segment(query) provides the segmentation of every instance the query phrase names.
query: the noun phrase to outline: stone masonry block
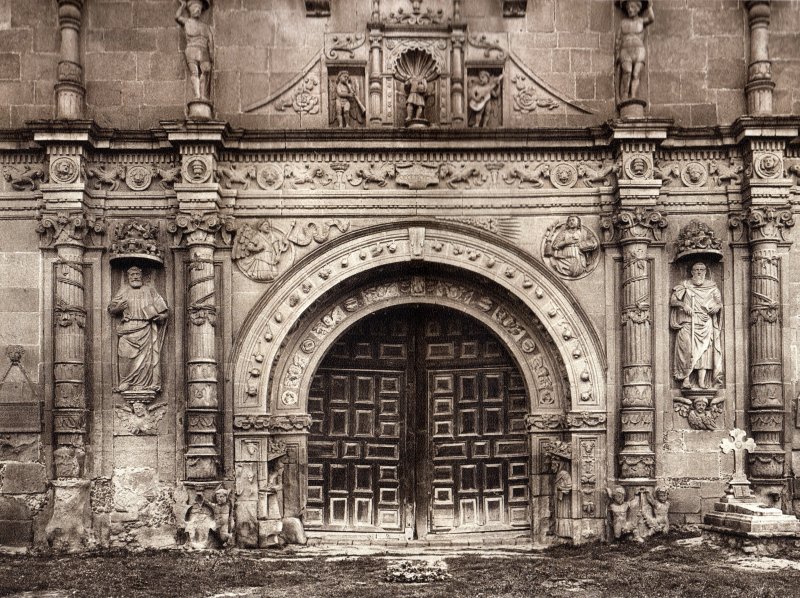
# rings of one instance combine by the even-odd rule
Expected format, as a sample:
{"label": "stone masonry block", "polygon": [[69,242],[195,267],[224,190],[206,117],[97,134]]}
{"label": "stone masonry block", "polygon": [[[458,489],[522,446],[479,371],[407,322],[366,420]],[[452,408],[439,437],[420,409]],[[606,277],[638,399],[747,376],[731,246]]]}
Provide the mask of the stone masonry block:
{"label": "stone masonry block", "polygon": [[699,513],[701,510],[701,499],[699,490],[694,488],[673,488],[669,490],[669,498],[671,505],[671,511],[678,513]]}
{"label": "stone masonry block", "polygon": [[0,546],[25,547],[29,546],[33,538],[31,521],[12,521],[0,520]]}
{"label": "stone masonry block", "polygon": [[718,478],[720,474],[720,470],[719,457],[717,453],[698,453],[694,454],[684,453],[664,453],[663,466],[663,475],[667,477],[676,478],[702,479],[705,478]]}
{"label": "stone masonry block", "polygon": [[23,501],[13,497],[0,495],[0,520],[12,520],[16,521],[30,519],[30,513],[28,508]]}
{"label": "stone masonry block", "polygon": [[44,465],[37,463],[6,462],[3,468],[2,477],[2,482],[0,486],[0,492],[8,494],[31,494],[44,492],[46,488],[46,474]]}
{"label": "stone masonry block", "polygon": [[700,452],[708,452],[719,453],[720,449],[719,447],[720,439],[719,434],[710,431],[692,430],[687,430],[683,433],[686,450],[691,453]]}
{"label": "stone masonry block", "polygon": [[15,53],[0,53],[0,79],[5,80],[16,80],[20,78],[20,55]]}
{"label": "stone masonry block", "polygon": [[700,484],[700,494],[703,499],[718,499],[724,495],[728,485],[726,481],[702,481]]}

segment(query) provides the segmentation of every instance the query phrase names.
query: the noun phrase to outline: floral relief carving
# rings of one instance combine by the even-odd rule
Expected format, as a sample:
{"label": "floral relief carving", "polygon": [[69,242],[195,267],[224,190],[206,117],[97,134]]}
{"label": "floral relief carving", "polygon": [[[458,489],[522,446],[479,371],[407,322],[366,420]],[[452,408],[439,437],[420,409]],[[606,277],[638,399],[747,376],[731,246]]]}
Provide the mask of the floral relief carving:
{"label": "floral relief carving", "polygon": [[538,94],[538,88],[530,82],[526,76],[519,74],[512,77],[512,82],[514,85],[514,89],[512,93],[513,109],[517,112],[528,114],[536,111],[540,108],[547,110],[553,110],[559,107],[559,103],[551,98],[547,97],[540,97]]}
{"label": "floral relief carving", "polygon": [[319,77],[313,73],[309,73],[291,90],[287,94],[288,97],[275,103],[275,109],[282,112],[291,107],[297,114],[317,114],[320,110],[320,86]]}

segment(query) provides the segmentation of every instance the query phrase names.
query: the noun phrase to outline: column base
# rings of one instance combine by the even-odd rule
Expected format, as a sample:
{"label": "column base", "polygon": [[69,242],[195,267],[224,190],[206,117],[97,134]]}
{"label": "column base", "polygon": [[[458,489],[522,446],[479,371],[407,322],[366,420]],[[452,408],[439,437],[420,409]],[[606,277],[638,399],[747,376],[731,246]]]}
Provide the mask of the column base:
{"label": "column base", "polygon": [[210,101],[196,99],[187,103],[187,118],[190,120],[199,120],[204,121],[213,119],[213,106]]}
{"label": "column base", "polygon": [[627,119],[634,119],[645,118],[645,109],[647,105],[646,101],[636,98],[631,98],[620,102],[619,101],[618,107],[620,118],[624,120]]}
{"label": "column base", "polygon": [[54,508],[52,517],[45,529],[46,537],[49,545],[55,552],[80,552],[89,548],[89,530],[91,526],[91,514],[89,501],[90,495],[90,481],[81,479],[72,479],[68,480],[53,480],[52,484],[54,488]]}

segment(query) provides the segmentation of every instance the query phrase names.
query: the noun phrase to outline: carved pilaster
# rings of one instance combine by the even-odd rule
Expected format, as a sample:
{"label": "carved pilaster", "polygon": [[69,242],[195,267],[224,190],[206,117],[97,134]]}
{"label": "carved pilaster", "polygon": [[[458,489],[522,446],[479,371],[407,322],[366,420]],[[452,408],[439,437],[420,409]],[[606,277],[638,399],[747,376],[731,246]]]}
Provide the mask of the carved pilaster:
{"label": "carved pilaster", "polygon": [[745,88],[748,106],[748,114],[753,115],[769,115],[773,113],[773,92],[775,85],[771,75],[771,62],[769,58],[769,28],[771,8],[769,0],[750,0],[745,3],[748,13],[748,20],[750,32],[750,59],[748,67],[748,82]]}
{"label": "carved pilaster", "polygon": [[74,120],[83,118],[83,111],[85,92],[83,81],[83,69],[80,52],[80,33],[84,0],[58,0],[58,16],[61,41],[57,75],[58,81],[55,86],[57,109],[57,118]]}
{"label": "carved pilaster", "polygon": [[215,329],[217,317],[217,308],[214,257],[216,235],[229,223],[230,219],[215,213],[181,213],[169,229],[183,237],[188,249],[187,316],[186,325],[187,385],[186,421],[187,431],[186,476],[187,480],[204,480],[217,478],[219,469],[221,453],[220,410],[218,387]]}
{"label": "carved pilaster", "polygon": [[731,217],[731,227],[746,229],[751,253],[750,282],[750,398],[747,410],[752,434],[758,448],[749,455],[750,473],[756,485],[780,484],[784,474],[784,427],[785,411],[783,385],[781,311],[781,259],[778,254],[778,244],[784,242],[784,232],[795,224],[790,207],[752,206],[744,212]]}

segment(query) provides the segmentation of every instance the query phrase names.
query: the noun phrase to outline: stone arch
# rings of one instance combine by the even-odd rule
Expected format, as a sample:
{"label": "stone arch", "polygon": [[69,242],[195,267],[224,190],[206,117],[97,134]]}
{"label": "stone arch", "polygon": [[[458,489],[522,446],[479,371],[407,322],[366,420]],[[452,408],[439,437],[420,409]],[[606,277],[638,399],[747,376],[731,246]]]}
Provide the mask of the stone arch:
{"label": "stone arch", "polygon": [[[237,471],[255,471],[274,435],[279,435],[289,454],[287,513],[301,513],[305,504],[307,484],[305,473],[306,436],[310,422],[305,403],[311,378],[329,346],[357,320],[383,308],[405,303],[434,303],[469,314],[490,329],[503,343],[517,362],[529,392],[532,407],[527,422],[530,441],[532,534],[537,541],[548,541],[554,507],[546,448],[557,440],[570,445],[572,478],[570,539],[576,542],[605,535],[604,501],[606,450],[606,364],[600,340],[568,289],[545,266],[496,236],[455,223],[434,221],[407,221],[369,227],[345,234],[301,259],[262,297],[244,322],[229,365],[228,391],[233,398],[233,428]],[[269,522],[258,519],[258,527],[269,528]],[[542,371],[548,371],[550,382],[541,378]]]}
{"label": "stone arch", "polygon": [[[556,346],[567,376],[568,411],[606,411],[606,362],[601,342],[585,314],[564,284],[545,266],[502,239],[474,228],[449,222],[431,221],[406,221],[369,227],[349,232],[306,256],[285,273],[280,282],[269,289],[250,312],[235,343],[229,368],[234,415],[258,415],[268,413],[270,405],[278,405],[279,385],[271,385],[282,348],[304,314],[328,292],[359,275],[394,264],[424,264],[461,270],[477,276],[489,287],[500,289],[512,296],[532,314]],[[282,410],[286,413],[303,413],[299,408]]]}

